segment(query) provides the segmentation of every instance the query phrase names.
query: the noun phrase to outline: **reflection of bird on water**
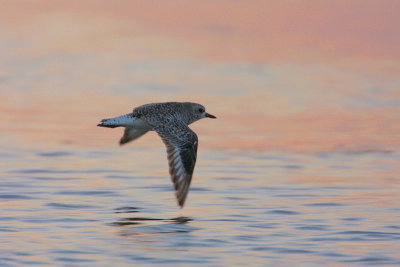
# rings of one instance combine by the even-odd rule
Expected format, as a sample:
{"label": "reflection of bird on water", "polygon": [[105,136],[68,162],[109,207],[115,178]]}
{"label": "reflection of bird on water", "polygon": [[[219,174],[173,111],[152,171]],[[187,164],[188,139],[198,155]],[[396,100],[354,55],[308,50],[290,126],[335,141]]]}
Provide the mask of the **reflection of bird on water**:
{"label": "reflection of bird on water", "polygon": [[156,131],[166,145],[168,157],[170,175],[175,187],[176,195],[179,205],[183,207],[189,188],[196,160],[198,141],[197,135],[187,126],[200,119],[207,117],[212,118],[217,118],[205,112],[204,106],[195,103],[187,102],[182,103],[176,102],[168,102],[166,103],[155,103],[143,105],[134,109],[132,113],[108,119],[103,119],[98,126],[113,128],[118,127],[125,127],[124,135],[120,140],[121,145],[134,140],[145,134],[147,132],[152,130]]}

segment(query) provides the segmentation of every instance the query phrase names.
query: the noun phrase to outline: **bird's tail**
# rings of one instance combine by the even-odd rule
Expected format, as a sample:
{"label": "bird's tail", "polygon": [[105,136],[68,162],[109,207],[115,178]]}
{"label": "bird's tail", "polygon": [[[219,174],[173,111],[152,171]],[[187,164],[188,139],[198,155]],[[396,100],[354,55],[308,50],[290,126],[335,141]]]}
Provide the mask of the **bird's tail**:
{"label": "bird's tail", "polygon": [[131,112],[130,114],[128,114],[112,118],[105,119],[101,120],[101,122],[96,126],[113,128],[118,127],[123,127],[132,126],[135,120],[136,120],[136,116],[135,118]]}

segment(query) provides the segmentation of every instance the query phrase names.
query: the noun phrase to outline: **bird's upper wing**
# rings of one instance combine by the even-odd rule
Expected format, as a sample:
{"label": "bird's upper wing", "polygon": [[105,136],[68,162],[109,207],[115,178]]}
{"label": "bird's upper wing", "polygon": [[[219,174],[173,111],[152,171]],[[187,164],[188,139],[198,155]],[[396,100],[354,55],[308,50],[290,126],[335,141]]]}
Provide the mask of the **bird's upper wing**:
{"label": "bird's upper wing", "polygon": [[175,189],[177,199],[180,206],[183,207],[186,197],[188,193],[191,180],[196,161],[197,154],[198,140],[197,136],[185,123],[178,121],[173,121],[166,125],[154,127],[153,128],[160,136],[166,146],[167,150],[169,165],[169,170]]}

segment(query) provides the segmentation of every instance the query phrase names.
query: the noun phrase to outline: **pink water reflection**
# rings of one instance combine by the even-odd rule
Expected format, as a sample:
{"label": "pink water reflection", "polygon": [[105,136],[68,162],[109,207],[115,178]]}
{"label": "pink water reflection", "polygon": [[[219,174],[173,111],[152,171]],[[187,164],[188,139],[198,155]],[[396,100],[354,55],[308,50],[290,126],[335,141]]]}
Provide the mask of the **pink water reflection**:
{"label": "pink water reflection", "polygon": [[400,21],[395,11],[399,6],[398,1],[303,1],[292,3],[255,1],[241,2],[222,1],[202,3],[120,1],[116,4],[105,1],[86,1],[82,3],[68,1],[10,2],[4,3],[0,18],[3,24],[0,35],[3,42],[0,57],[3,63],[0,69],[2,131],[8,140],[26,145],[38,142],[54,146],[62,142],[82,146],[107,146],[111,131],[94,127],[100,118],[127,113],[135,106],[153,101],[194,101],[202,103],[219,116],[218,122],[202,121],[192,126],[200,133],[203,148],[237,148],[282,151],[311,152],[350,150],[390,150],[398,148],[400,141],[398,137],[400,117],[398,83],[400,47],[397,31]]}
{"label": "pink water reflection", "polygon": [[[3,255],[8,258],[42,263],[73,264],[59,259],[94,260],[93,264],[113,265],[116,261],[137,264],[133,256],[164,259],[217,258],[209,264],[263,265],[267,263],[278,265],[314,264],[318,262],[340,266],[338,257],[321,253],[337,252],[356,260],[378,253],[391,258],[398,249],[399,166],[398,162],[400,106],[399,76],[400,68],[399,1],[340,0],[268,1],[97,1],[3,1],[0,10],[0,93],[1,200]],[[155,101],[192,101],[204,104],[218,120],[202,120],[190,126],[199,134],[198,160],[186,208],[178,211],[169,177],[164,145],[154,132],[125,147],[117,147],[123,129],[104,129],[96,126],[100,119],[127,113],[135,106]],[[192,217],[187,232],[169,232],[168,222],[153,221],[122,227],[111,224],[134,216],[152,218]],[[116,209],[127,206],[140,208],[138,213],[113,213]],[[305,249],[314,244],[313,253],[283,252],[278,249]],[[332,237],[329,241],[318,240],[323,234]],[[316,230],[300,228],[316,224]],[[344,234],[364,230],[367,234]],[[282,209],[290,214],[273,213]],[[368,232],[379,232],[371,237]]]}

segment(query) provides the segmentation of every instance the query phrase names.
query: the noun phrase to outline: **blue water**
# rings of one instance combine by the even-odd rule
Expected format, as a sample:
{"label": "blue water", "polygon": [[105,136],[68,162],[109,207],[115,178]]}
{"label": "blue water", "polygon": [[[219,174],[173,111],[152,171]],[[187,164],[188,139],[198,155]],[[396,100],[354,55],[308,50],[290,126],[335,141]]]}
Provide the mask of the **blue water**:
{"label": "blue water", "polygon": [[98,266],[155,265],[159,264],[216,266],[247,265],[313,266],[326,265],[344,266],[353,265],[400,265],[400,233],[399,154],[386,151],[368,151],[360,153],[340,153],[305,155],[295,154],[275,154],[255,151],[227,150],[200,150],[192,186],[184,209],[177,207],[168,173],[164,148],[154,149],[137,148],[133,145],[126,148],[112,147],[105,149],[72,149],[67,146],[60,150],[40,151],[3,146],[1,156],[0,203],[2,212],[0,216],[0,266],[37,265]]}

